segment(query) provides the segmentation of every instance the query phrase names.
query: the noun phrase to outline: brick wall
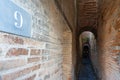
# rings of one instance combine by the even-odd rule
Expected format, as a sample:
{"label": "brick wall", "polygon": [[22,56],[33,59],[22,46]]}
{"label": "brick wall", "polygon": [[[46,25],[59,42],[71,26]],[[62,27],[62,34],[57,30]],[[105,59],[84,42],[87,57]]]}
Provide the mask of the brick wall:
{"label": "brick wall", "polygon": [[99,21],[98,38],[98,42],[99,46],[98,48],[99,52],[99,64],[100,62],[99,68],[101,80],[120,80],[120,24],[119,26],[120,22],[120,0],[112,1],[114,0],[102,0],[100,1],[99,2],[99,8],[100,12]]}
{"label": "brick wall", "polygon": [[72,36],[70,31],[66,31],[65,33],[64,31],[63,40],[64,40],[63,43],[63,72],[64,76],[63,80],[73,80],[72,77]]}
{"label": "brick wall", "polygon": [[[54,0],[12,0],[13,2],[25,10],[30,14],[32,18],[31,33],[31,37],[29,38],[19,36],[11,34],[0,32],[0,80],[46,80],[63,80],[66,76],[66,80],[70,80],[71,78],[71,53],[71,40],[69,44],[68,44],[65,42],[63,34],[64,36],[67,28],[68,29],[69,29],[65,21],[58,10],[57,9],[55,5]],[[68,63],[69,66],[67,66],[69,68],[65,71],[64,69],[66,69],[66,63]],[[71,39],[71,32],[69,32],[69,37],[70,35],[69,39]],[[69,51],[64,52],[65,49],[68,49]],[[66,60],[66,57],[69,57],[69,60]],[[65,45],[63,44],[66,43]],[[64,46],[67,45],[69,46]],[[65,63],[64,61],[65,59]]]}
{"label": "brick wall", "polygon": [[61,8],[61,11],[66,19],[69,25],[72,29],[75,29],[76,21],[75,19],[76,15],[76,0],[54,0],[58,3],[60,10]]}

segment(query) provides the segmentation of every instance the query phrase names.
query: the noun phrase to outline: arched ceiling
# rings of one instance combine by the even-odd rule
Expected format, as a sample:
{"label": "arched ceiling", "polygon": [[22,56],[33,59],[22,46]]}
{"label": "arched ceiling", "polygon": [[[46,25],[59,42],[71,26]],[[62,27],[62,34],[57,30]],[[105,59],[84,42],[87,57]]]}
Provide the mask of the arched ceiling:
{"label": "arched ceiling", "polygon": [[97,11],[97,0],[77,0],[77,29],[78,33],[82,33],[80,32],[84,30],[81,29],[85,29],[90,31],[95,30],[97,30],[97,16],[98,18]]}

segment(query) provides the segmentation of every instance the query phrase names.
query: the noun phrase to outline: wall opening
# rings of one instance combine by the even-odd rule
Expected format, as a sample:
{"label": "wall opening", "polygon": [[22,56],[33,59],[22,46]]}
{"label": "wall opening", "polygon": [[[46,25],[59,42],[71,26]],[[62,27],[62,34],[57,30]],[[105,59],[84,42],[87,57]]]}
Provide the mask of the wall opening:
{"label": "wall opening", "polygon": [[80,77],[80,73],[82,73],[81,70],[81,69],[85,69],[81,67],[84,67],[82,66],[80,65],[84,65],[84,66],[85,68],[86,66],[85,67],[86,64],[90,64],[92,66],[90,67],[93,71],[94,76],[93,77],[97,78],[97,74],[96,74],[98,70],[97,68],[98,62],[97,58],[98,59],[97,55],[98,57],[97,53],[96,38],[94,34],[92,32],[88,31],[85,31],[81,33],[79,37],[79,49],[78,49],[80,60],[79,58],[80,61],[78,67],[79,65],[78,72],[78,77]]}
{"label": "wall opening", "polygon": [[92,60],[92,55],[96,54],[96,39],[93,33],[89,31],[84,31],[86,32],[81,33],[79,37],[79,43],[80,47],[79,45],[80,51],[79,52],[81,58],[82,56],[83,48],[85,44],[88,44],[89,45],[91,58]]}

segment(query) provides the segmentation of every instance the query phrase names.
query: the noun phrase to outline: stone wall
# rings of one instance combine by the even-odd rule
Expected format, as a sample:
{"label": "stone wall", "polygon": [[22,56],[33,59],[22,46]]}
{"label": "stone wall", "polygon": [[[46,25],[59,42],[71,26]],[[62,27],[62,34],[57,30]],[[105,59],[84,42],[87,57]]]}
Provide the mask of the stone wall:
{"label": "stone wall", "polygon": [[120,0],[112,1],[114,0],[100,0],[99,3],[99,8],[100,12],[99,10],[100,16],[99,14],[99,19],[98,23],[99,21],[98,36],[98,43],[99,47],[98,45],[99,57],[99,65],[100,63],[99,67],[100,75],[101,80],[119,80],[120,78],[120,24],[119,26],[120,22]]}
{"label": "stone wall", "polygon": [[[70,44],[71,46],[71,40],[69,44],[62,45],[65,43],[64,40],[64,36],[66,29],[69,29],[67,24],[55,5],[55,4],[54,0],[10,0],[12,1],[17,5],[25,10],[30,14],[32,18],[31,33],[31,37],[29,38],[19,36],[11,34],[0,32],[0,80],[64,80],[66,74],[70,76],[67,76],[66,80],[70,80],[71,78],[71,68],[72,64],[68,61],[71,61],[71,55],[72,53]],[[68,70],[65,71],[64,69],[66,69],[66,63],[68,63]],[[71,39],[71,32],[69,32],[69,39]],[[69,58],[70,59],[66,61],[66,58],[68,56]],[[66,52],[63,51],[66,49],[68,49],[69,51],[66,50]],[[67,45],[69,46],[64,46]]]}

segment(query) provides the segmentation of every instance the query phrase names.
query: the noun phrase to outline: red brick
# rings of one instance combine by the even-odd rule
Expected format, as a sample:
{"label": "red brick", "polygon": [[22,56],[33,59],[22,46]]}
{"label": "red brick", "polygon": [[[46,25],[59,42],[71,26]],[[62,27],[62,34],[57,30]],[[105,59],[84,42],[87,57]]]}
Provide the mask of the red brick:
{"label": "red brick", "polygon": [[120,50],[112,50],[112,53],[116,53],[120,52]]}
{"label": "red brick", "polygon": [[4,37],[7,41],[8,40],[9,43],[14,44],[14,43],[17,44],[23,44],[24,42],[22,38],[17,37],[10,35],[4,35]]}
{"label": "red brick", "polygon": [[23,69],[23,70],[11,73],[2,75],[1,78],[2,76],[2,80],[13,80],[19,77],[27,74],[31,72],[30,71],[28,67],[27,69]]}
{"label": "red brick", "polygon": [[30,73],[32,70],[32,72],[36,70],[40,69],[40,64],[30,67],[26,68],[25,69],[14,72],[2,75],[1,76],[2,80],[13,80],[21,76],[23,76]]}
{"label": "red brick", "polygon": [[[11,69],[15,68],[20,67],[26,64],[26,63],[25,59],[16,59],[14,60],[8,60],[2,61],[1,59],[0,64],[0,71],[5,70]],[[19,64],[18,65],[18,63],[19,63]]]}
{"label": "red brick", "polygon": [[40,57],[34,57],[32,58],[28,58],[28,63],[35,62],[39,62],[40,61]]}
{"label": "red brick", "polygon": [[40,66],[40,64],[32,67],[31,66],[31,70],[34,71],[40,69],[41,64]]}
{"label": "red brick", "polygon": [[23,48],[13,48],[9,49],[9,50],[6,55],[9,56],[15,56],[24,55],[28,55],[28,50]]}
{"label": "red brick", "polygon": [[31,49],[31,53],[29,54],[34,55],[40,55],[41,51],[40,49]]}

